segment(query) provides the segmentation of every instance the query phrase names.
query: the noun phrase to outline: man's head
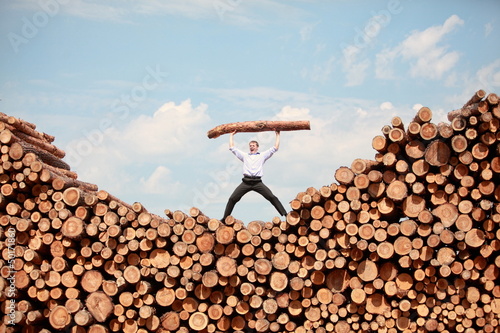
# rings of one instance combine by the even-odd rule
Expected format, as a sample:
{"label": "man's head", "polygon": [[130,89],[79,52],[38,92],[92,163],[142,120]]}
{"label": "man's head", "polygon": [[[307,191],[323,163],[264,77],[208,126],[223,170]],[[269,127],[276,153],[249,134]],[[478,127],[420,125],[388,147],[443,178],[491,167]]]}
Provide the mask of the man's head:
{"label": "man's head", "polygon": [[256,153],[258,150],[259,146],[258,142],[253,140],[254,141],[250,141],[249,144],[250,153]]}

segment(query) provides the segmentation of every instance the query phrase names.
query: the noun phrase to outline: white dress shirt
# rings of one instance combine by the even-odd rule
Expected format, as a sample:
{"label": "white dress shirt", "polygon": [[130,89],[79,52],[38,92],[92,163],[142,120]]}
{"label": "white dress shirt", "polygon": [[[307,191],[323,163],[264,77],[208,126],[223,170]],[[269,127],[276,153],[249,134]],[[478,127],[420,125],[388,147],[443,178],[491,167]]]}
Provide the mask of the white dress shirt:
{"label": "white dress shirt", "polygon": [[243,175],[252,176],[263,177],[263,166],[266,161],[278,150],[274,146],[269,149],[265,151],[254,154],[247,153],[242,151],[237,148],[229,148],[232,153],[239,159],[243,162]]}

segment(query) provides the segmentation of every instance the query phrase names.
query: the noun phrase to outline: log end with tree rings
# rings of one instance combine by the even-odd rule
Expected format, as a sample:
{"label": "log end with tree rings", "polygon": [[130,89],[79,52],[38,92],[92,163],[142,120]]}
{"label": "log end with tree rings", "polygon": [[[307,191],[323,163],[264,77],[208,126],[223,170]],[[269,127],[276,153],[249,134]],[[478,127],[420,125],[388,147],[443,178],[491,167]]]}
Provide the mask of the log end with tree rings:
{"label": "log end with tree rings", "polygon": [[406,183],[402,181],[397,180],[390,183],[386,190],[387,196],[391,199],[395,201],[400,201],[407,197],[408,191],[408,189]]}
{"label": "log end with tree rings", "polygon": [[434,139],[437,135],[438,133],[438,129],[436,125],[432,123],[423,123],[425,124],[421,125],[420,131],[420,135],[422,138],[422,139],[426,141]]}
{"label": "log end with tree rings", "polygon": [[370,171],[373,166],[379,164],[375,161],[374,161],[356,158],[351,164],[351,169],[356,175],[368,173],[368,171]]}
{"label": "log end with tree rings", "polygon": [[394,245],[388,242],[383,242],[377,245],[377,254],[381,257],[379,258],[388,259],[392,258],[392,257],[394,253]]}
{"label": "log end with tree rings", "polygon": [[141,279],[141,273],[138,267],[136,266],[130,265],[126,267],[123,273],[123,276],[124,278],[127,282],[135,284],[136,283]]}
{"label": "log end with tree rings", "polygon": [[255,271],[260,275],[264,275],[265,276],[269,274],[272,270],[273,267],[271,262],[268,260],[264,258],[260,258],[256,260],[255,259],[254,267]]}
{"label": "log end with tree rings", "polygon": [[347,271],[348,270],[341,269],[337,269],[339,270],[334,270],[327,275],[326,280],[326,284],[328,288],[334,292],[338,292],[338,293],[342,292],[348,287],[351,277]]}
{"label": "log end with tree rings", "polygon": [[466,150],[468,146],[468,142],[466,138],[462,135],[460,134],[456,134],[458,135],[453,136],[451,140],[451,147],[455,152],[460,153]]}
{"label": "log end with tree rings", "polygon": [[84,222],[80,219],[76,217],[70,217],[64,222],[63,223],[61,229],[62,234],[66,237],[71,238],[78,238],[82,236],[85,231],[84,226]]}
{"label": "log end with tree rings", "polygon": [[467,232],[464,239],[466,244],[474,248],[477,248],[483,245],[485,241],[485,235],[484,231],[481,230],[476,228],[473,228]]}
{"label": "log end with tree rings", "polygon": [[226,256],[222,256],[217,260],[216,265],[217,271],[220,275],[224,277],[228,277],[235,274],[237,270],[237,264],[235,260],[235,259]]}
{"label": "log end with tree rings", "polygon": [[191,314],[189,318],[189,324],[190,328],[196,331],[200,331],[206,328],[209,322],[209,318],[208,317],[205,313],[201,312],[196,312],[192,314]]}
{"label": "log end with tree rings", "polygon": [[445,203],[441,205],[440,205],[433,210],[432,213],[434,216],[438,217],[445,227],[450,227],[454,224],[457,219],[459,215],[459,212],[457,206],[449,203]]}
{"label": "log end with tree rings", "polygon": [[196,239],[196,245],[200,251],[200,252],[205,253],[212,251],[215,245],[215,239],[214,237],[211,233],[205,232],[201,235],[199,235]]}
{"label": "log end with tree rings", "polygon": [[54,329],[58,330],[62,330],[68,327],[68,326],[71,322],[72,318],[71,314],[68,313],[67,309],[63,306],[59,305],[52,309],[49,316],[49,320],[50,324]]}
{"label": "log end with tree rings", "polygon": [[382,315],[386,313],[391,311],[392,308],[387,300],[384,295],[379,293],[376,293],[371,295],[366,298],[366,311],[370,313],[378,314]]}
{"label": "log end with tree rings", "polygon": [[403,211],[406,216],[411,218],[415,218],[419,216],[420,212],[424,210],[426,203],[424,199],[420,196],[412,194],[408,196],[408,197],[404,199],[402,207]]}
{"label": "log end with tree rings", "polygon": [[392,128],[389,133],[388,136],[391,142],[401,143],[402,142],[406,140],[406,135],[404,131],[400,128]]}
{"label": "log end with tree rings", "polygon": [[386,152],[388,144],[387,140],[385,136],[377,135],[379,136],[375,136],[372,140],[372,148],[381,153],[382,153]]}
{"label": "log end with tree rings", "polygon": [[232,242],[235,236],[235,229],[230,226],[221,225],[216,231],[216,236],[215,236],[218,243],[223,244],[228,244]]}
{"label": "log end with tree rings", "polygon": [[422,107],[418,110],[416,115],[413,120],[414,121],[420,124],[430,122],[432,119],[432,112],[430,108],[423,106],[425,107]]}
{"label": "log end with tree rings", "polygon": [[355,174],[354,173],[350,168],[346,167],[341,167],[335,171],[335,179],[341,184],[347,184],[345,185],[351,184],[354,179]]}
{"label": "log end with tree rings", "polygon": [[288,278],[286,274],[281,272],[273,272],[270,277],[270,286],[273,290],[278,291],[282,291],[287,287],[288,283]]}
{"label": "log end with tree rings", "polygon": [[168,331],[173,331],[177,330],[180,326],[181,319],[180,318],[178,313],[173,311],[164,314],[161,318],[161,327]]}
{"label": "log end with tree rings", "polygon": [[425,154],[425,159],[430,165],[435,166],[442,166],[447,164],[451,155],[450,149],[446,143],[439,140],[435,140],[430,143],[426,149]]}
{"label": "log end with tree rings", "polygon": [[364,260],[358,265],[357,270],[357,274],[364,282],[373,281],[378,275],[378,267],[376,263],[370,260]]}
{"label": "log end with tree rings", "polygon": [[84,273],[80,282],[82,284],[82,288],[89,293],[94,292],[100,289],[103,282],[103,277],[101,273],[99,271],[95,270],[89,270]]}
{"label": "log end with tree rings", "polygon": [[98,322],[105,322],[110,315],[113,311],[114,305],[110,297],[101,291],[97,291],[89,294],[86,300],[86,305],[87,309]]}

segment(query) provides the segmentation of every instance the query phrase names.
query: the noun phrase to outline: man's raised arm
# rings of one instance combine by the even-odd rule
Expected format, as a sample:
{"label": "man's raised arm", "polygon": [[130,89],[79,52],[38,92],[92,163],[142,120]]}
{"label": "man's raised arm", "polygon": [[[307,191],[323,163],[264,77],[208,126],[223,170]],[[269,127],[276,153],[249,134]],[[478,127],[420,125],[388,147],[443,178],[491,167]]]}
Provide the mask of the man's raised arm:
{"label": "man's raised arm", "polygon": [[275,144],[274,146],[277,151],[279,149],[280,141],[280,131],[275,131],[276,135],[276,139]]}
{"label": "man's raised arm", "polygon": [[229,148],[234,148],[234,139],[233,137],[235,133],[236,135],[236,131],[235,131],[231,133],[229,139]]}

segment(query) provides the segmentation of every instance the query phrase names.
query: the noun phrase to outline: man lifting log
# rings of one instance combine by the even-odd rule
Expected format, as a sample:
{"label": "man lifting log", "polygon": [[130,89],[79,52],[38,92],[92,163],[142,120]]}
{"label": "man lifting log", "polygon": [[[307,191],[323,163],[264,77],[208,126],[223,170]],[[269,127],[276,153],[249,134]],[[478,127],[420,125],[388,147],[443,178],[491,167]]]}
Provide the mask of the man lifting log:
{"label": "man lifting log", "polygon": [[257,141],[249,141],[249,152],[246,153],[234,147],[234,134],[238,133],[235,131],[230,134],[229,143],[229,150],[239,159],[243,162],[243,175],[242,182],[234,191],[231,195],[226,206],[222,221],[224,221],[226,217],[230,215],[236,203],[247,193],[251,191],[256,191],[273,204],[273,205],[282,216],[286,216],[287,212],[277,197],[272,192],[262,181],[264,163],[278,150],[280,142],[280,132],[275,130],[276,138],[274,146],[263,152],[259,152],[259,145]]}

